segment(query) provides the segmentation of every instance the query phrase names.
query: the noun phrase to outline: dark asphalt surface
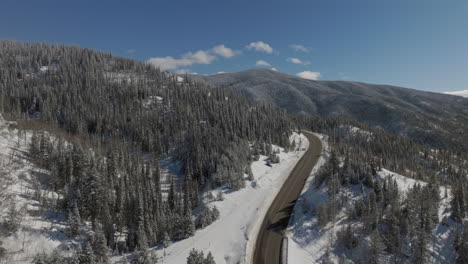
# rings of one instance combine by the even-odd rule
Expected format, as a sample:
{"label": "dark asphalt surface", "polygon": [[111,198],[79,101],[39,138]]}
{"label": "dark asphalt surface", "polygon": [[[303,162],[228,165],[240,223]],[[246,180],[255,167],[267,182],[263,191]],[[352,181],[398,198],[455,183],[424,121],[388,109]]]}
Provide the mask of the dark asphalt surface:
{"label": "dark asphalt surface", "polygon": [[322,150],[322,145],[320,139],[313,134],[303,131],[304,135],[308,138],[310,145],[307,151],[296,165],[271,205],[264,219],[257,238],[254,251],[253,264],[280,264],[281,243],[283,236],[283,231],[286,229],[296,201],[300,194],[304,186],[305,182],[319,158]]}

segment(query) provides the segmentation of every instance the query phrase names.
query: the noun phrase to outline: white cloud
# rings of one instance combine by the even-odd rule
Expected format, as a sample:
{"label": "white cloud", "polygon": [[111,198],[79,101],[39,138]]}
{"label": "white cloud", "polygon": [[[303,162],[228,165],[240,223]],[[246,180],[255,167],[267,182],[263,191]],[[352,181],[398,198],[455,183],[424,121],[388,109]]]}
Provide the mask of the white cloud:
{"label": "white cloud", "polygon": [[256,63],[256,66],[264,66],[269,67],[272,65],[266,61],[262,60],[258,60]]}
{"label": "white cloud", "polygon": [[252,50],[258,51],[260,52],[264,52],[269,54],[273,53],[273,48],[268,44],[262,41],[257,41],[259,42],[253,42],[246,46],[247,49]]}
{"label": "white cloud", "polygon": [[270,69],[273,71],[278,71],[277,68],[274,67]]}
{"label": "white cloud", "polygon": [[308,53],[310,50],[310,49],[302,45],[294,44],[289,45],[290,48],[296,51],[299,51]]}
{"label": "white cloud", "polygon": [[320,76],[320,72],[303,71],[303,72],[298,73],[297,76],[298,76],[305,79],[313,80],[317,80]]}
{"label": "white cloud", "polygon": [[184,54],[179,58],[175,58],[170,56],[162,57],[156,57],[148,59],[147,62],[163,70],[172,70],[193,65],[194,64],[210,64],[217,58],[216,54],[225,58],[230,58],[238,54],[238,52],[226,47],[223,45],[219,45],[207,50],[201,50],[194,52],[189,52]]}
{"label": "white cloud", "polygon": [[459,91],[455,91],[443,92],[445,94],[455,95],[464,97],[468,97],[468,90],[463,90]]}
{"label": "white cloud", "polygon": [[287,61],[295,64],[298,64],[307,65],[311,63],[307,61],[303,61],[298,58],[293,58],[289,57],[288,59],[287,57]]}
{"label": "white cloud", "polygon": [[179,69],[176,71],[174,71],[178,74],[198,74],[195,72],[190,71],[192,70],[187,69]]}
{"label": "white cloud", "polygon": [[162,70],[166,70],[177,69],[177,68],[190,66],[194,64],[210,64],[216,57],[212,55],[205,51],[200,50],[194,53],[190,52],[183,55],[180,59],[176,59],[170,56],[162,57],[150,58],[147,62],[155,66],[160,68]]}
{"label": "white cloud", "polygon": [[127,48],[126,53],[130,54],[134,54],[136,51],[136,49],[128,49]]}
{"label": "white cloud", "polygon": [[162,70],[166,70],[175,69],[181,67],[190,66],[195,62],[185,59],[176,59],[170,56],[165,56],[167,57],[162,57],[150,58],[147,62],[161,69]]}
{"label": "white cloud", "polygon": [[200,50],[194,53],[190,52],[189,52],[183,55],[182,58],[184,60],[188,60],[192,62],[192,64],[210,64],[216,57],[210,54],[209,52]]}
{"label": "white cloud", "polygon": [[225,58],[230,58],[238,54],[239,52],[226,47],[223,45],[219,45],[214,47],[210,50],[215,54],[216,54]]}

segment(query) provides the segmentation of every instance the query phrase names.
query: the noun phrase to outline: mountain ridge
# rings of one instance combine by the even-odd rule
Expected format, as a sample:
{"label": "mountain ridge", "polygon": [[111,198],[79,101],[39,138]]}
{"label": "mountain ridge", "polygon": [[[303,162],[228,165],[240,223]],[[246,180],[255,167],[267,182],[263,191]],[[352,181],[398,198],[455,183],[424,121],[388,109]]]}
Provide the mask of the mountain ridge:
{"label": "mountain ridge", "polygon": [[351,81],[317,81],[304,79],[296,76],[264,69],[254,69],[235,73],[223,73],[205,76],[199,75],[189,75],[193,80],[204,82],[214,87],[228,89],[251,98],[256,101],[285,109],[295,115],[316,115],[326,118],[346,118],[381,127],[391,132],[407,136],[422,143],[437,147],[452,146],[460,146],[464,151],[468,150],[468,137],[462,132],[468,130],[468,99],[458,96],[387,85]]}
{"label": "mountain ridge", "polygon": [[206,76],[198,75],[189,75],[193,80],[204,82],[214,87],[232,90],[259,102],[268,104],[285,109],[295,115],[317,115],[324,118],[346,118],[381,127],[391,132],[407,136],[422,143],[437,147],[442,147],[446,144],[468,150],[468,137],[462,132],[468,130],[468,98],[451,95],[381,84],[370,84],[362,82],[334,81],[317,81],[304,79],[296,76],[264,69],[255,69],[235,73],[224,73]]}

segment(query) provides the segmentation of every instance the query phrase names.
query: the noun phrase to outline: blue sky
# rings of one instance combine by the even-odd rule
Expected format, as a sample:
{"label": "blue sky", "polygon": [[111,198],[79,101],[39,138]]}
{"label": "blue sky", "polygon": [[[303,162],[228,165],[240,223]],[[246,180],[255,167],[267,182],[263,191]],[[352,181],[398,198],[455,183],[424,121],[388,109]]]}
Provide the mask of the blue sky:
{"label": "blue sky", "polygon": [[[352,80],[395,85],[431,91],[468,90],[468,0],[388,0],[258,1],[254,0],[226,1],[179,1],[175,0],[145,1],[93,1],[3,0],[0,9],[0,38],[70,44],[111,52],[116,55],[152,62],[165,68],[176,71],[186,70],[203,74],[237,71],[260,67],[269,68],[292,74],[304,72],[302,76],[324,80]],[[264,61],[272,66],[256,66],[257,61]]]}

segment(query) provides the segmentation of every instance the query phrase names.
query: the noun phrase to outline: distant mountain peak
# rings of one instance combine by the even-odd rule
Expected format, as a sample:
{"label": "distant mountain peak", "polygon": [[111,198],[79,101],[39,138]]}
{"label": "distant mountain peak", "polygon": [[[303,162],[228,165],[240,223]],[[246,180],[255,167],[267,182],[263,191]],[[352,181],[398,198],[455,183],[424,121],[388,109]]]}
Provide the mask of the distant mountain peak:
{"label": "distant mountain peak", "polygon": [[207,83],[215,87],[229,89],[260,102],[283,108],[295,115],[309,114],[324,117],[339,117],[352,119],[372,125],[379,126],[391,132],[398,133],[432,146],[459,145],[468,150],[468,138],[463,131],[468,131],[468,99],[457,96],[386,85],[349,81],[317,81],[304,79],[296,76],[267,69],[251,69],[245,71],[219,74],[207,76],[194,75],[193,79]]}

